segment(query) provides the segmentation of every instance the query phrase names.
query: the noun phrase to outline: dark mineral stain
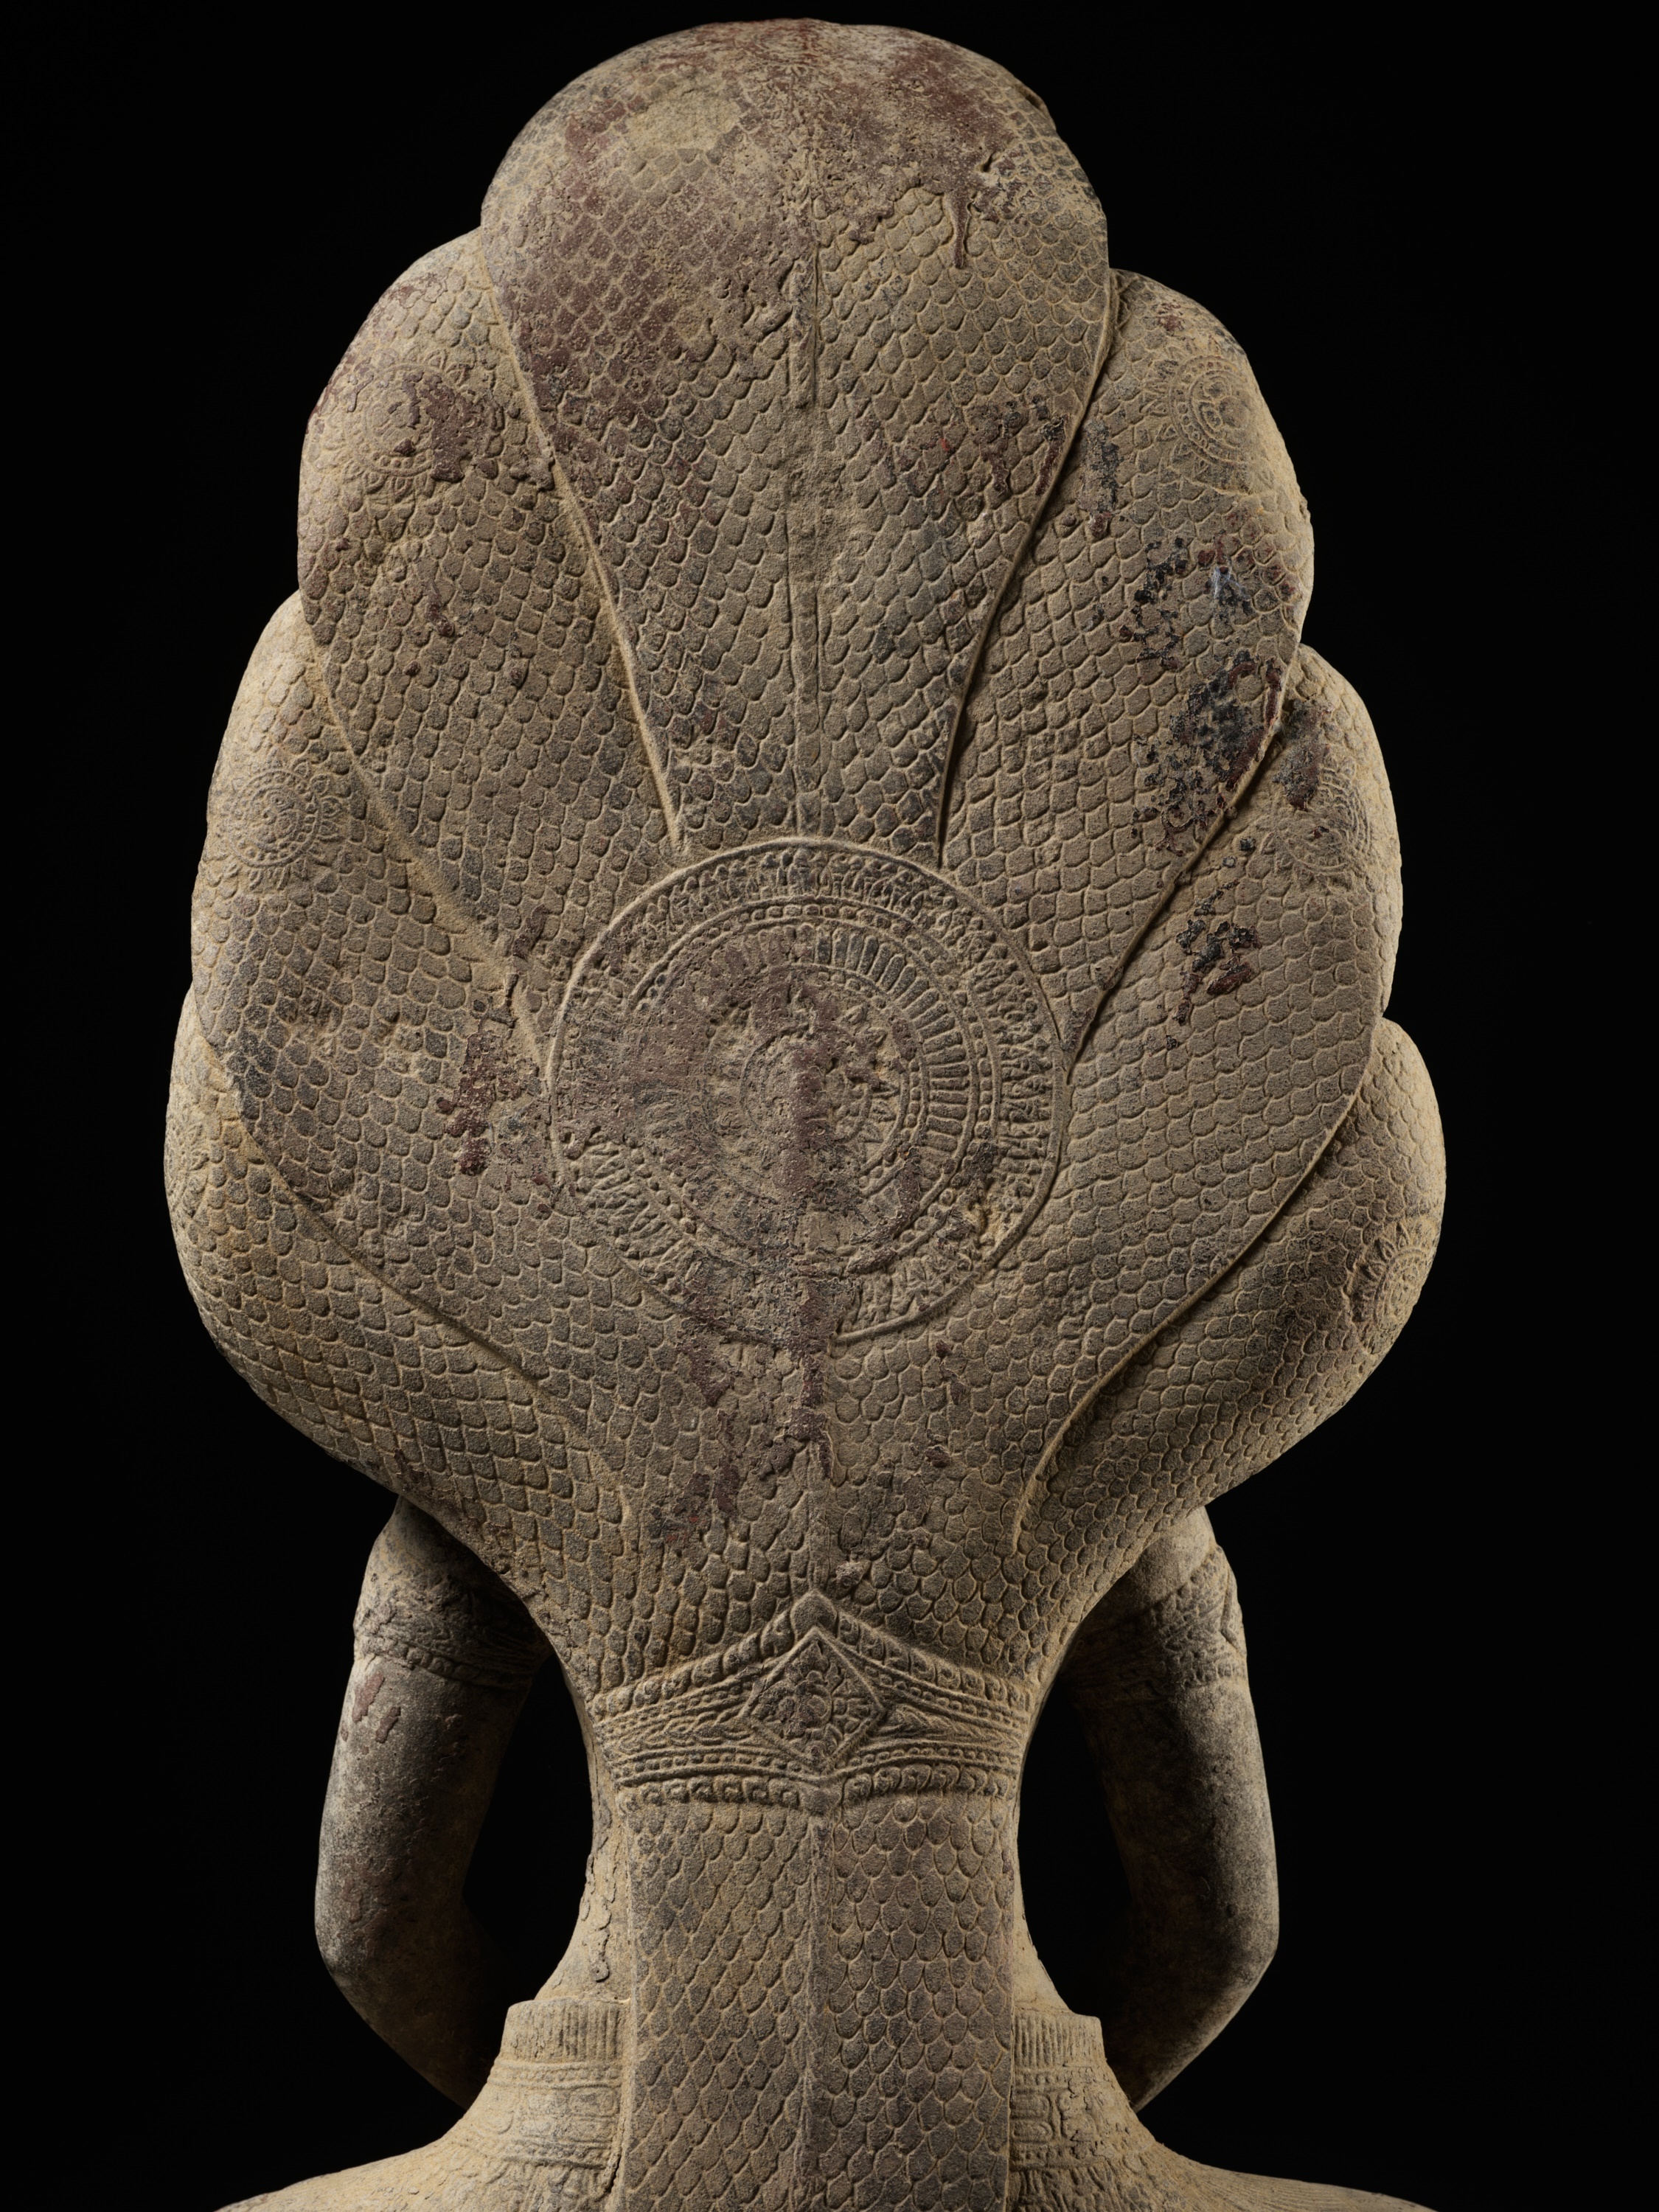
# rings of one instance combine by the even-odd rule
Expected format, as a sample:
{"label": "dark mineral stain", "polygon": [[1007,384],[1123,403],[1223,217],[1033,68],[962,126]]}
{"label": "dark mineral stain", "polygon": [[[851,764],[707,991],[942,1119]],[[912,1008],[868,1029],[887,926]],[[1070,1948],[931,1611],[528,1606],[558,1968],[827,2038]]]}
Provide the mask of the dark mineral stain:
{"label": "dark mineral stain", "polygon": [[492,1111],[496,1105],[523,1096],[531,1080],[522,1066],[515,1064],[511,1054],[511,1031],[502,1025],[502,1018],[485,1018],[467,1039],[462,1075],[453,1097],[436,1099],[439,1110],[451,1116],[445,1133],[464,1140],[456,1164],[457,1173],[476,1176],[483,1172],[488,1162]]}
{"label": "dark mineral stain", "polygon": [[1331,717],[1322,703],[1294,699],[1287,705],[1284,719],[1285,755],[1274,775],[1274,780],[1285,791],[1291,807],[1304,811],[1318,793],[1322,770],[1331,750],[1325,733]]}
{"label": "dark mineral stain", "polygon": [[1237,957],[1241,952],[1259,948],[1261,941],[1255,928],[1225,922],[1206,928],[1206,917],[1214,906],[1216,894],[1203,901],[1176,940],[1182,950],[1194,956],[1183,978],[1182,996],[1175,1013],[1177,1022],[1188,1023],[1200,987],[1207,997],[1226,996],[1253,978],[1257,971],[1249,963]]}

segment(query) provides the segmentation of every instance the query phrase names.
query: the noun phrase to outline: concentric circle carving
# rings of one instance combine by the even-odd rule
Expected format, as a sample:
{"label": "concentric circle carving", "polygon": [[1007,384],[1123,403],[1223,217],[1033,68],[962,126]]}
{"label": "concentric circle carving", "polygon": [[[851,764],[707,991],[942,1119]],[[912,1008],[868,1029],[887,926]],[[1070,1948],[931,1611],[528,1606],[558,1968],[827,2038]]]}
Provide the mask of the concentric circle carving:
{"label": "concentric circle carving", "polygon": [[1210,463],[1224,471],[1236,471],[1252,451],[1257,437],[1254,398],[1242,374],[1224,354],[1203,354],[1188,362],[1175,378],[1170,392],[1170,416],[1183,441]]}
{"label": "concentric circle carving", "polygon": [[459,479],[469,462],[499,452],[503,414],[493,394],[476,384],[465,365],[437,353],[416,362],[384,356],[356,362],[338,374],[315,420],[317,434],[345,477],[380,482],[394,491],[409,478]]}
{"label": "concentric circle carving", "polygon": [[1366,1350],[1379,1358],[1393,1344],[1414,1308],[1431,1267],[1437,1243],[1437,1223],[1419,1217],[1395,1224],[1374,1241],[1358,1264],[1350,1285],[1349,1296],[1356,1328]]}
{"label": "concentric circle carving", "polygon": [[237,860],[257,871],[287,869],[307,854],[318,841],[323,827],[323,800],[314,783],[304,774],[281,763],[254,769],[237,782],[226,812],[226,834]]}
{"label": "concentric circle carving", "polygon": [[245,890],[260,894],[283,890],[298,875],[305,875],[340,835],[338,799],[301,759],[266,760],[254,763],[228,782],[211,814],[209,855]]}
{"label": "concentric circle carving", "polygon": [[1273,782],[1281,789],[1288,804],[1274,810],[1274,830],[1280,847],[1295,866],[1319,877],[1364,872],[1373,865],[1377,841],[1374,822],[1346,747],[1325,737],[1317,723],[1307,733],[1294,738],[1273,774]]}
{"label": "concentric circle carving", "polygon": [[911,862],[805,840],[749,848],[684,870],[635,902],[591,949],[571,981],[555,1047],[552,1088],[556,1139],[568,1184],[594,1226],[666,1298],[720,1330],[796,1344],[891,1328],[931,1311],[990,1263],[1030,1218],[1052,1179],[1060,1132],[1060,1062],[1053,1024],[1036,978],[985,913],[943,879]]}
{"label": "concentric circle carving", "polygon": [[421,405],[420,381],[411,374],[395,380],[385,380],[367,386],[354,409],[356,449],[349,458],[353,472],[368,471],[394,477],[422,474],[429,465],[430,423],[428,413]]}

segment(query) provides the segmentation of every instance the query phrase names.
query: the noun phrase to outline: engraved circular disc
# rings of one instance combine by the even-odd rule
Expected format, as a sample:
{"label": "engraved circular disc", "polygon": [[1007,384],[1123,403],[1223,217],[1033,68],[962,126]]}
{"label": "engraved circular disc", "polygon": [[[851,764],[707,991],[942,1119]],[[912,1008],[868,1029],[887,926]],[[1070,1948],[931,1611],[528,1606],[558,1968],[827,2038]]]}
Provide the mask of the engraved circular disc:
{"label": "engraved circular disc", "polygon": [[1395,1224],[1374,1241],[1356,1267],[1348,1292],[1358,1332],[1367,1350],[1379,1358],[1394,1343],[1414,1308],[1431,1267],[1437,1242],[1437,1224],[1420,1218]]}
{"label": "engraved circular disc", "polygon": [[1176,379],[1170,395],[1170,413],[1184,441],[1199,454],[1224,469],[1237,469],[1252,448],[1256,428],[1252,395],[1235,367],[1224,355],[1203,355],[1189,362]]}
{"label": "engraved circular disc", "polygon": [[866,1334],[921,1317],[981,1273],[1027,1222],[1053,1178],[1060,1133],[1060,1057],[1047,1002],[1021,957],[981,908],[939,877],[914,864],[827,842],[793,840],[725,854],[670,877],[627,908],[589,951],[571,980],[556,1038],[551,1088],[556,1136],[566,1182],[594,1226],[664,1297],[719,1329],[787,1343]]}
{"label": "engraved circular disc", "polygon": [[441,354],[414,361],[383,356],[340,371],[331,390],[331,403],[318,419],[317,433],[347,477],[385,478],[392,485],[434,472],[453,477],[460,457],[477,459],[498,448],[502,411],[489,390],[474,388],[463,365]]}
{"label": "engraved circular disc", "polygon": [[225,827],[236,857],[256,869],[283,868],[304,857],[316,842],[323,826],[323,807],[319,793],[303,773],[286,766],[272,765],[253,769],[237,784],[231,796]]}
{"label": "engraved circular disc", "polygon": [[1316,726],[1312,733],[1291,744],[1272,779],[1290,803],[1274,811],[1276,841],[1294,866],[1316,875],[1328,876],[1364,870],[1373,863],[1377,838],[1372,817],[1346,750],[1318,736]]}

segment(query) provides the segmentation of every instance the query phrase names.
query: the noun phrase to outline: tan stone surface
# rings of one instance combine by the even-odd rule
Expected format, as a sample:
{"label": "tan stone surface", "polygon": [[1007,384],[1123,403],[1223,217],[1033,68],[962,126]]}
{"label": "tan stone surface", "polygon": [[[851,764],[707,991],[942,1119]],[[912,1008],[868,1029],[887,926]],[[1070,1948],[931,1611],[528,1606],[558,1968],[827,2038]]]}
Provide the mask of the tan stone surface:
{"label": "tan stone surface", "polygon": [[[1035,97],[978,58],[905,33],[788,23],[712,27],[629,53],[561,93],[510,150],[475,234],[427,255],[376,307],[313,416],[301,488],[301,592],[273,617],[243,683],[214,783],[169,1126],[168,1188],[186,1272],[215,1340],[286,1419],[403,1500],[371,1563],[325,1828],[318,1925],[336,1976],[386,2039],[459,2100],[479,2090],[501,2009],[500,1971],[459,1887],[524,1683],[551,1645],[590,1736],[596,1841],[577,1937],[453,2132],[428,2150],[258,2200],[288,2207],[644,2208],[1331,2208],[1389,2200],[1203,2170],[1159,2147],[1134,2115],[1248,1995],[1274,1942],[1273,1844],[1235,1593],[1201,1510],[1345,1402],[1404,1324],[1432,1258],[1444,1181],[1432,1090],[1408,1038],[1382,1018],[1400,925],[1399,854],[1380,752],[1358,699],[1300,639],[1312,540],[1290,463],[1237,343],[1192,302],[1109,265],[1102,213]],[[1133,1898],[1105,2028],[1061,2007],[1024,1931],[1014,1831],[1025,1742],[1062,1666],[1103,1772]]]}

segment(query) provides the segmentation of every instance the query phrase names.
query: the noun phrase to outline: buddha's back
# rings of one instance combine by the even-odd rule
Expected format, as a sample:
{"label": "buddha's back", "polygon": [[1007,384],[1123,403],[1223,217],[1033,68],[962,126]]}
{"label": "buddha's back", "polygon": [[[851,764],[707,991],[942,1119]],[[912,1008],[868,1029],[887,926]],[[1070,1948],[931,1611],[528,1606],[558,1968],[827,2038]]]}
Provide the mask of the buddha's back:
{"label": "buddha's back", "polygon": [[[302,475],[300,593],[272,621],[243,685],[213,790],[170,1132],[170,1191],[191,1287],[227,1355],[289,1420],[404,1499],[418,1540],[475,1557],[557,1651],[592,1740],[597,1845],[578,1936],[542,1998],[514,2013],[491,2087],[440,2146],[268,2200],[285,2206],[686,2207],[1294,2206],[1381,2201],[1207,2173],[1157,2146],[1031,1953],[1017,1899],[1017,1790],[1030,1729],[1068,1652],[1109,1737],[1127,1617],[1162,1652],[1154,1696],[1209,1700],[1240,1741],[1249,1692],[1200,1510],[1342,1403],[1394,1338],[1431,1258],[1442,1188],[1434,1100],[1410,1042],[1382,1018],[1399,922],[1398,855],[1382,765],[1360,702],[1300,639],[1312,544],[1290,464],[1237,343],[1191,302],[1109,266],[1101,210],[1036,99],[988,62],[906,33],[793,22],[710,27],[635,51],[562,93],[508,153],[477,233],[427,256],[379,304],[316,410]],[[1180,1553],[1181,1577],[1139,1610],[1108,1593]]]}

